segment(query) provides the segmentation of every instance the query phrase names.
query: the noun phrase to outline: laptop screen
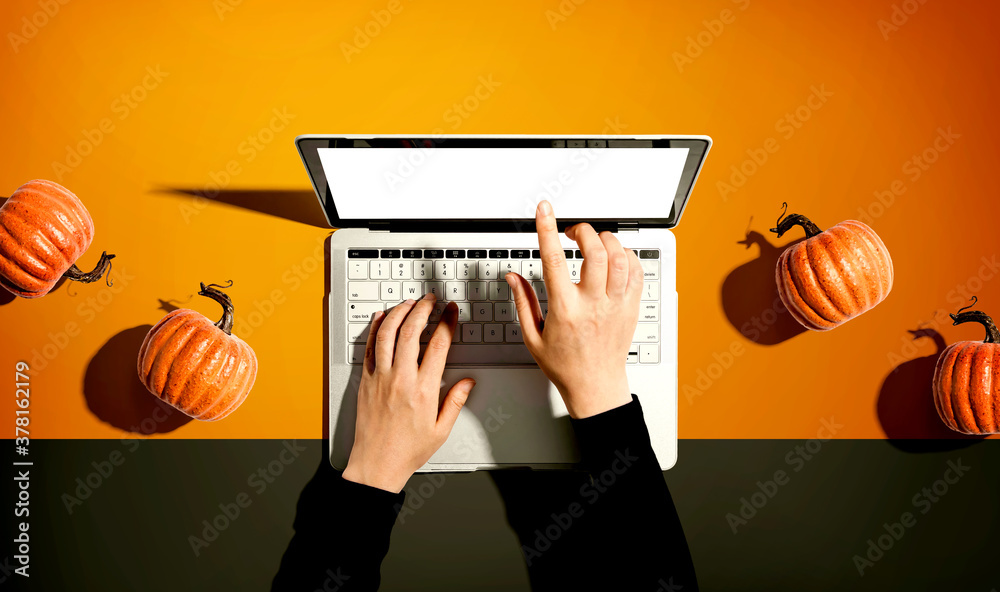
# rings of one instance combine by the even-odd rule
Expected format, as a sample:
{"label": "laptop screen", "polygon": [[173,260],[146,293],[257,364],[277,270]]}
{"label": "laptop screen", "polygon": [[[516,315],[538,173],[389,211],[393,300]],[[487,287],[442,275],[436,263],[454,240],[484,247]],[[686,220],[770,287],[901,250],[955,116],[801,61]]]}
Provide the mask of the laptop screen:
{"label": "laptop screen", "polygon": [[504,221],[533,219],[537,202],[548,199],[561,220],[618,220],[659,221],[666,225],[675,225],[707,148],[707,141],[628,138],[583,139],[450,137],[433,139],[387,138],[332,138],[305,145],[311,138],[299,138],[299,146],[332,224],[345,227],[344,221],[405,220],[461,220]]}

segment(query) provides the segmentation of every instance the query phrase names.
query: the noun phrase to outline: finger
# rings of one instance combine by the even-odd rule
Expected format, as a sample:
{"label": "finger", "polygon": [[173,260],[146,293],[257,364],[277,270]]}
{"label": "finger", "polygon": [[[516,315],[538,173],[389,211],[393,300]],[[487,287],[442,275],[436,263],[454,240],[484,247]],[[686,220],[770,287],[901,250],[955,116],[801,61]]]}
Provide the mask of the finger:
{"label": "finger", "polygon": [[409,299],[397,305],[385,315],[377,333],[372,332],[375,336],[375,369],[389,370],[393,364],[394,351],[396,346],[397,331],[413,305],[413,300]]}
{"label": "finger", "polygon": [[373,373],[375,369],[375,352],[376,336],[382,323],[385,318],[385,313],[382,311],[378,311],[373,314],[366,345],[364,360],[364,369],[369,375]]}
{"label": "finger", "polygon": [[458,316],[458,308],[456,303],[449,302],[436,329],[429,340],[420,368],[421,374],[428,373],[434,383],[439,383],[444,370],[448,352],[456,329]]}
{"label": "finger", "polygon": [[625,249],[629,264],[629,274],[628,285],[626,291],[627,297],[633,297],[638,301],[641,297],[641,293],[644,286],[644,271],[640,261],[635,252],[630,249]]}
{"label": "finger", "polygon": [[584,260],[581,270],[581,278],[580,285],[587,291],[604,294],[607,289],[607,264],[608,254],[602,241],[591,225],[586,223],[581,223],[574,227],[573,237],[580,247]]}
{"label": "finger", "polygon": [[515,272],[510,272],[505,275],[514,297],[515,305],[522,331],[522,336],[529,350],[536,351],[540,347],[542,338],[542,315],[537,296],[527,280]]}
{"label": "finger", "polygon": [[620,297],[625,294],[629,280],[629,259],[619,241],[610,231],[604,231],[598,234],[605,248],[608,257],[606,294],[611,297]]}
{"label": "finger", "polygon": [[416,369],[420,345],[419,338],[427,323],[436,301],[434,293],[428,293],[415,303],[399,329],[399,335],[396,347],[396,364],[404,362]]}
{"label": "finger", "polygon": [[543,276],[550,298],[559,298],[571,284],[569,280],[565,255],[559,238],[557,222],[550,203],[546,200],[542,200],[538,205],[536,212],[536,227],[543,270]]}
{"label": "finger", "polygon": [[464,406],[473,387],[476,385],[476,381],[470,378],[466,378],[461,380],[452,387],[444,398],[438,417],[437,424],[438,432],[443,441],[449,435],[459,415],[461,410]]}

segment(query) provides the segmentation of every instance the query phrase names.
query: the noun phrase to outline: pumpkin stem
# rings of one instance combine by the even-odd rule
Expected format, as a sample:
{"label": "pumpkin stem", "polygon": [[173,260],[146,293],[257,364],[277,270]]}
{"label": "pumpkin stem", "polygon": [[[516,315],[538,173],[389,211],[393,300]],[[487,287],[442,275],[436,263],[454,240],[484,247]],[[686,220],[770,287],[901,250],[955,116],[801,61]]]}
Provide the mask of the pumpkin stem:
{"label": "pumpkin stem", "polygon": [[229,296],[218,288],[229,288],[234,283],[230,279],[227,285],[211,284],[207,285],[203,282],[199,284],[201,289],[198,294],[213,299],[223,307],[223,317],[214,325],[229,335],[231,335],[234,322],[234,307]]}
{"label": "pumpkin stem", "polygon": [[1000,332],[993,321],[991,317],[984,312],[976,310],[965,311],[977,302],[977,298],[973,296],[973,304],[960,309],[958,313],[949,315],[953,321],[953,325],[957,325],[968,322],[977,322],[983,325],[986,331],[986,337],[983,343],[1000,343]]}
{"label": "pumpkin stem", "polygon": [[822,230],[806,217],[799,214],[792,214],[785,216],[788,206],[787,202],[783,202],[783,212],[778,218],[775,228],[770,229],[770,231],[776,233],[778,238],[795,226],[798,225],[802,227],[806,234],[806,239],[821,234]]}
{"label": "pumpkin stem", "polygon": [[70,280],[85,283],[91,283],[96,281],[102,277],[107,270],[107,276],[106,283],[109,287],[113,285],[110,274],[111,264],[111,260],[117,256],[115,254],[109,255],[103,251],[99,261],[94,269],[89,272],[83,272],[74,264],[65,272],[64,277]]}

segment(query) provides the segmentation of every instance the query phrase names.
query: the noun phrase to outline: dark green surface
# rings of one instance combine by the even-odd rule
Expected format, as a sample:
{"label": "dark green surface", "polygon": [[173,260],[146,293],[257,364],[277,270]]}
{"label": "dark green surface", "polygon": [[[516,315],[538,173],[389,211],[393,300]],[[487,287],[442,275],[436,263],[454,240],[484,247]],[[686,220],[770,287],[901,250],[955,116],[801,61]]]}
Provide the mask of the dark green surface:
{"label": "dark green surface", "polygon": [[[906,452],[882,440],[844,440],[824,443],[809,460],[788,462],[803,441],[681,440],[679,463],[665,474],[688,538],[703,590],[963,590],[987,592],[1000,587],[1000,573],[995,569],[1000,488],[1000,444],[992,440],[945,452]],[[320,465],[321,441],[298,442],[307,448],[260,493],[247,477],[280,458],[283,441],[145,441],[129,444],[118,441],[39,441],[31,443],[31,586],[4,574],[3,589],[267,590],[289,538],[298,494]],[[439,487],[417,475],[407,487],[412,503],[421,491],[432,494],[394,529],[391,551],[383,565],[383,590],[527,590],[527,577],[515,538],[505,521],[501,499],[486,473],[447,475]],[[240,492],[246,492],[252,503],[196,558],[187,539],[220,513],[219,503],[232,503]],[[861,577],[852,558],[866,553],[867,541],[886,533],[882,524],[899,522],[904,511],[913,514],[915,524]],[[741,497],[749,498],[781,469],[788,478],[746,524],[734,534],[725,515],[739,513]],[[69,515],[61,495],[73,495],[77,485],[116,449],[125,460]],[[913,497],[944,476],[950,460],[971,467],[936,503],[914,505]],[[8,541],[3,556],[14,554]],[[11,508],[11,488],[5,500]]]}

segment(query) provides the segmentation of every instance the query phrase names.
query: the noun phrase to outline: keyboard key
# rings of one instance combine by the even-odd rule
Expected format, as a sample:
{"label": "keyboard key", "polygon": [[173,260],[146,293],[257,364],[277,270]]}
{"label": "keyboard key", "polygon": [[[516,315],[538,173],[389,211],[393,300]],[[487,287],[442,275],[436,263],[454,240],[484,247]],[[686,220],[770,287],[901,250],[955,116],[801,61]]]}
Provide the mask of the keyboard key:
{"label": "keyboard key", "polygon": [[659,261],[654,259],[642,259],[640,262],[644,272],[644,280],[654,280],[658,279]]}
{"label": "keyboard key", "polygon": [[363,259],[378,258],[378,250],[374,249],[348,249],[347,254],[348,258],[365,258]]}
{"label": "keyboard key", "polygon": [[655,343],[659,342],[659,327],[658,323],[638,323],[634,335],[632,342],[635,343]]}
{"label": "keyboard key", "polygon": [[471,259],[483,259],[487,258],[487,250],[468,250],[467,257]]}
{"label": "keyboard key", "polygon": [[480,301],[488,299],[488,294],[487,292],[488,286],[487,282],[468,282],[467,284],[468,300],[473,301]]}
{"label": "keyboard key", "polygon": [[434,294],[437,300],[440,301],[444,299],[444,286],[442,282],[433,281],[431,282],[424,282],[424,289],[425,293],[430,293]]}
{"label": "keyboard key", "polygon": [[[467,302],[461,302],[457,304],[458,308],[458,322],[463,323],[468,322],[472,320],[472,307],[471,303]],[[457,330],[456,333],[460,333]],[[458,339],[456,337],[456,342]]]}
{"label": "keyboard key", "polygon": [[639,347],[639,355],[640,363],[647,364],[654,364],[659,363],[659,346],[656,344],[641,344]]}
{"label": "keyboard key", "polygon": [[566,140],[568,148],[586,148],[586,141],[581,139],[570,139]]}
{"label": "keyboard key", "polygon": [[462,338],[462,343],[478,343],[482,342],[482,325],[475,323],[467,323],[463,325]]}
{"label": "keyboard key", "polygon": [[390,267],[390,271],[392,279],[399,280],[410,279],[411,277],[412,267],[410,261],[400,260],[392,260]]}
{"label": "keyboard key", "polygon": [[457,325],[452,337],[452,343],[458,343],[461,341],[461,337],[462,325]]}
{"label": "keyboard key", "polygon": [[348,341],[354,343],[366,343],[369,334],[370,324],[362,323],[349,323],[348,328]]}
{"label": "keyboard key", "polygon": [[439,302],[435,304],[429,317],[429,322],[436,322],[440,321],[447,303]]}
{"label": "keyboard key", "polygon": [[408,299],[418,299],[424,295],[422,282],[402,282],[402,297]]}
{"label": "keyboard key", "polygon": [[510,254],[511,258],[516,259],[524,259],[529,258],[530,254],[530,250],[511,250]]}
{"label": "keyboard key", "polygon": [[641,249],[639,252],[639,259],[659,259],[659,250]]}
{"label": "keyboard key", "polygon": [[446,282],[445,286],[446,298],[451,301],[462,301],[466,300],[466,282]]}
{"label": "keyboard key", "polygon": [[498,276],[498,267],[499,265],[497,261],[479,261],[479,269],[478,278],[484,280],[495,280]]}
{"label": "keyboard key", "polygon": [[[543,318],[544,320],[547,315],[548,307],[548,303],[546,302],[540,302],[539,305],[541,310],[542,316],[542,320]],[[516,316],[516,312],[515,310],[515,314]]]}
{"label": "keyboard key", "polygon": [[363,344],[357,344],[351,345],[348,349],[348,355],[349,363],[354,364],[360,364],[364,362],[364,357],[366,348],[366,344],[362,343]]}
{"label": "keyboard key", "polygon": [[358,302],[349,304],[348,320],[351,322],[370,322],[373,313],[377,311],[384,311],[384,304],[380,302]]}
{"label": "keyboard key", "polygon": [[484,327],[484,342],[491,343],[502,343],[504,340],[504,325],[500,324],[486,324]]}
{"label": "keyboard key", "polygon": [[443,258],[444,254],[444,250],[438,250],[424,249],[424,257],[429,259],[438,258]]}
{"label": "keyboard key", "polygon": [[478,322],[489,321],[493,320],[492,314],[493,310],[493,305],[489,303],[480,303],[472,306],[472,320]]}
{"label": "keyboard key", "polygon": [[638,363],[639,359],[639,346],[636,344],[632,344],[629,349],[627,356],[627,364],[634,364]]}
{"label": "keyboard key", "polygon": [[348,279],[368,279],[368,266],[366,261],[357,260],[348,262]]}
{"label": "keyboard key", "polygon": [[580,281],[580,274],[582,267],[582,261],[575,260],[567,262],[569,276],[572,281]]}
{"label": "keyboard key", "polygon": [[658,282],[654,282],[646,281],[644,284],[642,296],[642,300],[650,300],[655,301],[659,300],[659,286]]}
{"label": "keyboard key", "polygon": [[461,259],[465,257],[465,250],[458,250],[453,249],[445,251],[445,256],[450,259]]}
{"label": "keyboard key", "polygon": [[[448,352],[447,365],[456,365],[467,364],[480,366],[487,365],[535,364],[534,360],[525,346],[517,343],[509,344],[457,344],[452,346]],[[465,332],[463,326],[463,337]]]}
{"label": "keyboard key", "polygon": [[402,257],[408,259],[418,259],[422,258],[422,249],[403,249],[402,252]]}
{"label": "keyboard key", "polygon": [[583,257],[582,251],[580,250],[575,250],[575,257],[578,259],[582,259]]}
{"label": "keyboard key", "polygon": [[509,257],[509,250],[490,250],[488,257],[492,259],[504,259]]}
{"label": "keyboard key", "polygon": [[640,308],[639,322],[659,322],[659,303],[651,302],[642,302]]}
{"label": "keyboard key", "polygon": [[390,279],[390,262],[382,260],[374,260],[369,262],[369,277],[372,279]]}
{"label": "keyboard key", "polygon": [[542,262],[529,260],[522,262],[521,269],[521,276],[528,280],[542,280]]}
{"label": "keyboard key", "polygon": [[504,325],[506,333],[505,336],[505,341],[511,343],[523,343],[523,338],[521,334],[521,327],[517,324],[508,324]]}
{"label": "keyboard key", "polygon": [[456,262],[456,278],[462,280],[473,280],[477,278],[477,271],[478,265],[476,261],[471,261],[466,260]]}
{"label": "keyboard key", "polygon": [[379,300],[379,282],[348,282],[348,300],[368,300],[370,301]]}
{"label": "keyboard key", "polygon": [[401,254],[399,249],[382,249],[380,252],[381,257],[391,259],[396,258],[400,258]]}
{"label": "keyboard key", "polygon": [[505,260],[499,262],[499,270],[498,279],[503,279],[507,273],[520,273],[521,267],[521,262],[514,260]]}
{"label": "keyboard key", "polygon": [[572,259],[574,254],[574,250],[564,250],[564,255],[566,259]]}
{"label": "keyboard key", "polygon": [[607,148],[607,140],[588,140],[587,143],[589,148]]}
{"label": "keyboard key", "polygon": [[547,301],[547,293],[545,283],[541,281],[535,281],[531,283],[534,290],[539,301]]}
{"label": "keyboard key", "polygon": [[428,343],[433,333],[436,329],[438,325],[436,324],[427,324],[421,332],[419,338],[419,343]]}
{"label": "keyboard key", "polygon": [[433,275],[432,261],[424,260],[413,261],[413,279],[422,280],[427,280],[432,279]]}
{"label": "keyboard key", "polygon": [[435,269],[434,274],[434,279],[455,279],[455,262],[450,260],[439,260],[434,262]]}
{"label": "keyboard key", "polygon": [[504,303],[498,302],[494,304],[494,321],[505,321],[509,322],[514,320],[514,307],[513,303]]}
{"label": "keyboard key", "polygon": [[490,300],[509,300],[509,285],[505,282],[490,282]]}
{"label": "keyboard key", "polygon": [[381,299],[384,301],[397,301],[401,300],[401,289],[400,282],[393,282],[381,282]]}

